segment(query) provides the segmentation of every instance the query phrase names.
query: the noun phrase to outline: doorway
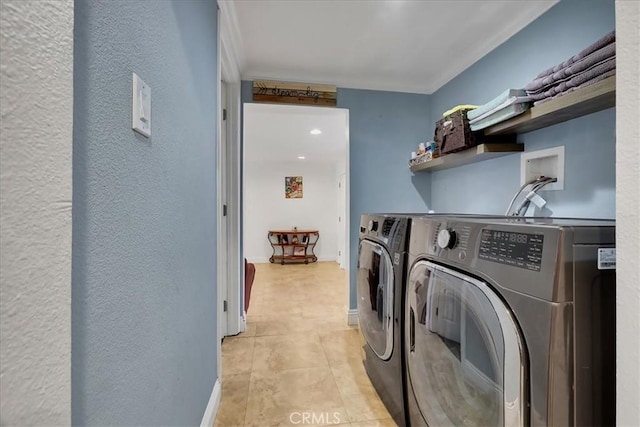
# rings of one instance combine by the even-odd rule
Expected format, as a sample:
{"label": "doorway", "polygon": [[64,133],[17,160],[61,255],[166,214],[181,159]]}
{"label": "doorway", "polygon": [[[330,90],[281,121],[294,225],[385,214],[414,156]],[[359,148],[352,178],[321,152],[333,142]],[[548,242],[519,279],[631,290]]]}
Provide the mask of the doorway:
{"label": "doorway", "polygon": [[[274,251],[266,236],[269,230],[313,229],[319,231],[319,240],[315,247],[315,254],[320,262],[335,262],[345,269],[348,257],[348,188],[349,177],[348,164],[348,110],[335,108],[245,103],[243,107],[244,126],[243,131],[243,238],[244,257],[251,263],[267,263]],[[287,198],[284,182],[295,178],[301,185],[300,197]],[[344,288],[348,291],[348,280]],[[346,308],[349,302],[345,299]]]}

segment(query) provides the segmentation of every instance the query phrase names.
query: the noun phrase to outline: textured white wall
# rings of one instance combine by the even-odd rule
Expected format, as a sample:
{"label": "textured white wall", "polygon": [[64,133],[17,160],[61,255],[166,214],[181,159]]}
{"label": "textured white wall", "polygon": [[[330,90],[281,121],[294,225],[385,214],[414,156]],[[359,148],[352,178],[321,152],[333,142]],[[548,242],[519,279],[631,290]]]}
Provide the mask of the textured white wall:
{"label": "textured white wall", "polygon": [[617,422],[618,426],[640,426],[640,333],[640,265],[638,261],[640,257],[639,245],[640,239],[640,128],[638,121],[640,114],[640,86],[639,81],[640,59],[640,1],[616,0],[616,43],[617,55],[616,128],[617,132],[616,149],[616,189],[617,253],[618,257],[617,274]]}
{"label": "textured white wall", "polygon": [[[307,162],[299,161],[267,164],[250,162],[245,163],[244,199],[245,204],[244,215],[244,249],[247,259],[251,262],[267,262],[273,251],[267,240],[267,232],[271,229],[292,229],[295,225],[299,229],[319,229],[320,238],[314,250],[320,261],[335,261],[337,257],[337,204],[338,192],[335,167],[330,164],[311,164]],[[303,176],[303,199],[284,199],[284,176]]]}
{"label": "textured white wall", "polygon": [[73,0],[31,2],[22,0],[3,0],[0,4],[0,118],[0,277],[0,425],[70,425],[71,369],[70,365],[71,333],[71,233],[73,78]]}

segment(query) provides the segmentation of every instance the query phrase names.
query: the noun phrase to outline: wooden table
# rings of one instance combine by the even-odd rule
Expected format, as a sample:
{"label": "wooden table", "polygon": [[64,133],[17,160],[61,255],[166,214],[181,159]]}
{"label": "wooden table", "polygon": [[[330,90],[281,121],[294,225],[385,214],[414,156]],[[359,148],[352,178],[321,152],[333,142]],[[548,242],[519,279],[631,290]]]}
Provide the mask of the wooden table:
{"label": "wooden table", "polygon": [[317,257],[314,252],[314,248],[319,238],[319,230],[268,230],[268,239],[273,249],[273,253],[269,260],[272,263],[278,262],[283,265],[287,262],[303,262],[306,264],[317,261]]}

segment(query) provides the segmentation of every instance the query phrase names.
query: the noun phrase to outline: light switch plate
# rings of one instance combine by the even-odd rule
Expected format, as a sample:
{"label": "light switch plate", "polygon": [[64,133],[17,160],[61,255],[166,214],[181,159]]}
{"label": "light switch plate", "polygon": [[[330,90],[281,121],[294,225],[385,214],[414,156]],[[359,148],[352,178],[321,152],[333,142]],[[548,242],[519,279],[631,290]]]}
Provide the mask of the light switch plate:
{"label": "light switch plate", "polygon": [[133,130],[147,137],[151,137],[151,88],[135,73],[133,73],[132,84],[133,88],[132,117],[132,126]]}

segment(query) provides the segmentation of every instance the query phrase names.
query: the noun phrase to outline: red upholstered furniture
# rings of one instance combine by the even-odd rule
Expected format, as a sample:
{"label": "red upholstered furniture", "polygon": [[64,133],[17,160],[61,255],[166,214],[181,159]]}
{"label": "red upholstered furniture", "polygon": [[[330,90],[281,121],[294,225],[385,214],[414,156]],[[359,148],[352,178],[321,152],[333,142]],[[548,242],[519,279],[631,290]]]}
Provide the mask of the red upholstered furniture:
{"label": "red upholstered furniture", "polygon": [[255,265],[247,262],[246,257],[244,261],[245,265],[245,278],[244,301],[244,307],[246,313],[248,310],[250,299],[251,290],[255,275]]}

